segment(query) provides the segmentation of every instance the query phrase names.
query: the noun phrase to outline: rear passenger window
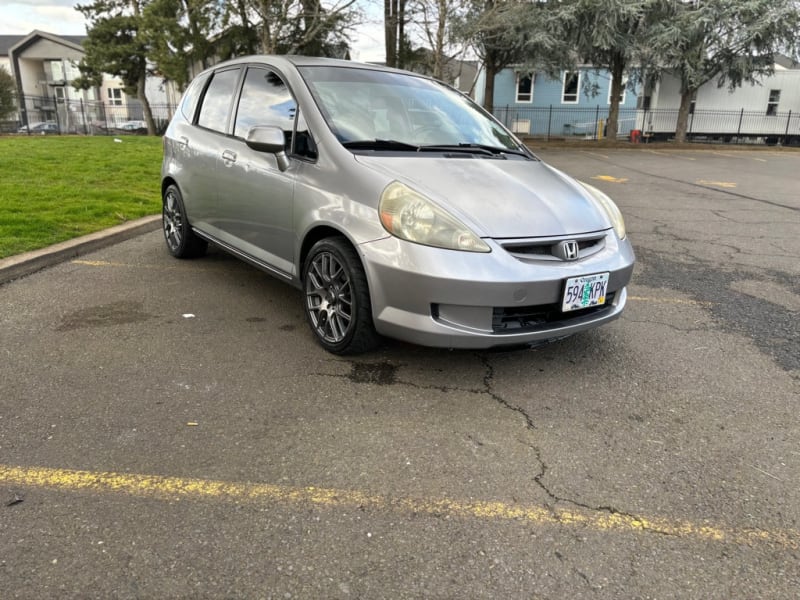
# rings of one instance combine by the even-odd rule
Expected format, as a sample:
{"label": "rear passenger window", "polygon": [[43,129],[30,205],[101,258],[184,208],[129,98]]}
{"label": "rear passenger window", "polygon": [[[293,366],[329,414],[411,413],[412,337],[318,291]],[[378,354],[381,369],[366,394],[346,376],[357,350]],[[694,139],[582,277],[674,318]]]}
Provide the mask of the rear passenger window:
{"label": "rear passenger window", "polygon": [[197,105],[205,83],[207,81],[207,77],[198,77],[193,80],[184,94],[180,106],[181,111],[186,119],[191,122],[193,121],[195,114]]}
{"label": "rear passenger window", "polygon": [[296,111],[296,103],[288,88],[281,78],[271,70],[260,68],[249,68],[244,82],[237,112],[234,131],[235,136],[244,138],[251,127],[256,126],[278,126],[285,132],[287,141],[291,139]]}
{"label": "rear passenger window", "polygon": [[231,69],[215,73],[203,99],[197,124],[206,128],[225,133],[227,132],[228,117],[232,99],[236,90],[236,86],[239,76],[240,69]]}

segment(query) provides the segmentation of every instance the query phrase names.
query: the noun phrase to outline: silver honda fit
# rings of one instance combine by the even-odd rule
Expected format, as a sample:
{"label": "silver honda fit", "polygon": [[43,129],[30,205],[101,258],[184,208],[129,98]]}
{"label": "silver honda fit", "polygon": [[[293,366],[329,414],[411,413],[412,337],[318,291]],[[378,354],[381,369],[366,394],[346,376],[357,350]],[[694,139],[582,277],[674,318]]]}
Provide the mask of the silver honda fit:
{"label": "silver honda fit", "polygon": [[635,259],[618,206],[602,192],[543,163],[494,118],[458,91],[424,76],[365,64],[306,57],[249,56],[219,64],[194,78],[166,132],[162,172],[163,228],[168,250],[179,259],[203,254],[209,242],[301,289],[306,317],[318,342],[330,352],[342,354],[368,351],[385,335],[423,345],[453,348],[484,348],[535,343],[590,329],[620,316]]}

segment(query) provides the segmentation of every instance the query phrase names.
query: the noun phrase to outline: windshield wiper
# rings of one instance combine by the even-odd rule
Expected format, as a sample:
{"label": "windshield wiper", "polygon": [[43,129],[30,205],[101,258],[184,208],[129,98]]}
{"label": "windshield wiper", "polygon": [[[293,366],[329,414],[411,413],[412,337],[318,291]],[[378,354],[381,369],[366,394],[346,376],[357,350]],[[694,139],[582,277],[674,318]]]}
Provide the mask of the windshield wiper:
{"label": "windshield wiper", "polygon": [[475,143],[460,143],[452,145],[442,145],[440,144],[420,147],[420,151],[451,151],[476,153],[492,155],[513,154],[531,158],[528,154],[521,150]]}
{"label": "windshield wiper", "polygon": [[528,154],[520,150],[475,143],[441,144],[425,145],[421,146],[397,140],[385,139],[366,140],[343,141],[342,145],[346,148],[353,150],[403,151],[424,152],[455,152],[469,154],[477,154],[500,157],[505,154],[513,154],[531,158]]}
{"label": "windshield wiper", "polygon": [[419,151],[420,147],[416,145],[394,140],[378,139],[372,140],[359,140],[343,142],[342,144],[345,148],[359,150],[385,150],[389,151],[393,150],[406,151]]}

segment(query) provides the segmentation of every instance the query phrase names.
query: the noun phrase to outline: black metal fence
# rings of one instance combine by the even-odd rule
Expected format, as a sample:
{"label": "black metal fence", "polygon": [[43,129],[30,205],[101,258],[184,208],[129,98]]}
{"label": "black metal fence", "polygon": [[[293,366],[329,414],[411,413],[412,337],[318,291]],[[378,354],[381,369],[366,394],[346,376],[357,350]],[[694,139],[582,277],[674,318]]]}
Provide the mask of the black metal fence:
{"label": "black metal fence", "polygon": [[[547,107],[530,107],[498,106],[493,109],[494,115],[513,131],[521,136],[548,139],[626,139],[634,142],[665,141],[674,138],[678,117],[678,109],[642,109],[620,108],[616,133],[607,131],[608,107],[599,105],[591,108],[551,106]],[[17,119],[0,124],[0,131],[5,133],[106,135],[139,134],[147,133],[142,106],[137,100],[128,99],[126,104],[113,105],[106,102],[64,99],[54,96],[23,96]],[[687,130],[688,140],[733,143],[800,145],[800,112],[785,112],[749,111],[741,110],[695,110],[690,113]],[[151,105],[157,133],[162,134],[175,111],[175,106],[162,104]]]}
{"label": "black metal fence", "polygon": [[[514,132],[522,136],[548,139],[627,139],[635,142],[666,141],[674,138],[678,119],[678,109],[638,109],[620,108],[616,133],[607,131],[608,106],[598,106],[591,108],[567,107],[494,107],[493,114]],[[687,138],[692,141],[700,141],[734,143],[800,145],[800,112],[776,112],[768,115],[766,111],[749,111],[741,110],[693,110],[688,117]]]}
{"label": "black metal fence", "polygon": [[[40,134],[119,135],[124,134],[143,134],[148,132],[141,103],[137,100],[128,99],[126,104],[113,105],[99,101],[89,101],[60,98],[55,95],[51,97],[45,96],[24,96],[19,104],[17,119],[1,124],[3,133]],[[159,104],[150,104],[158,134],[163,133],[175,110],[175,106]]]}

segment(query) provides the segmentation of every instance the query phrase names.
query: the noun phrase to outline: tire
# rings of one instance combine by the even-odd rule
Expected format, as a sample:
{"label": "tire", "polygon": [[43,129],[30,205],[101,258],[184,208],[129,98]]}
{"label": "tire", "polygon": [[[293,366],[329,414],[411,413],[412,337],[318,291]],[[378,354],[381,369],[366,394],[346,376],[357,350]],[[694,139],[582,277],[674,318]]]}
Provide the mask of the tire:
{"label": "tire", "polygon": [[311,249],[303,265],[304,308],[307,320],[317,340],[323,348],[334,354],[341,355],[362,353],[376,348],[380,340],[373,324],[370,297],[365,273],[358,256],[352,246],[343,238],[331,237],[318,241]]}
{"label": "tire", "polygon": [[207,242],[197,237],[191,229],[187,217],[181,194],[176,185],[172,184],[167,187],[163,193],[162,212],[162,228],[168,250],[174,256],[178,258],[190,258],[202,256],[207,248]]}

